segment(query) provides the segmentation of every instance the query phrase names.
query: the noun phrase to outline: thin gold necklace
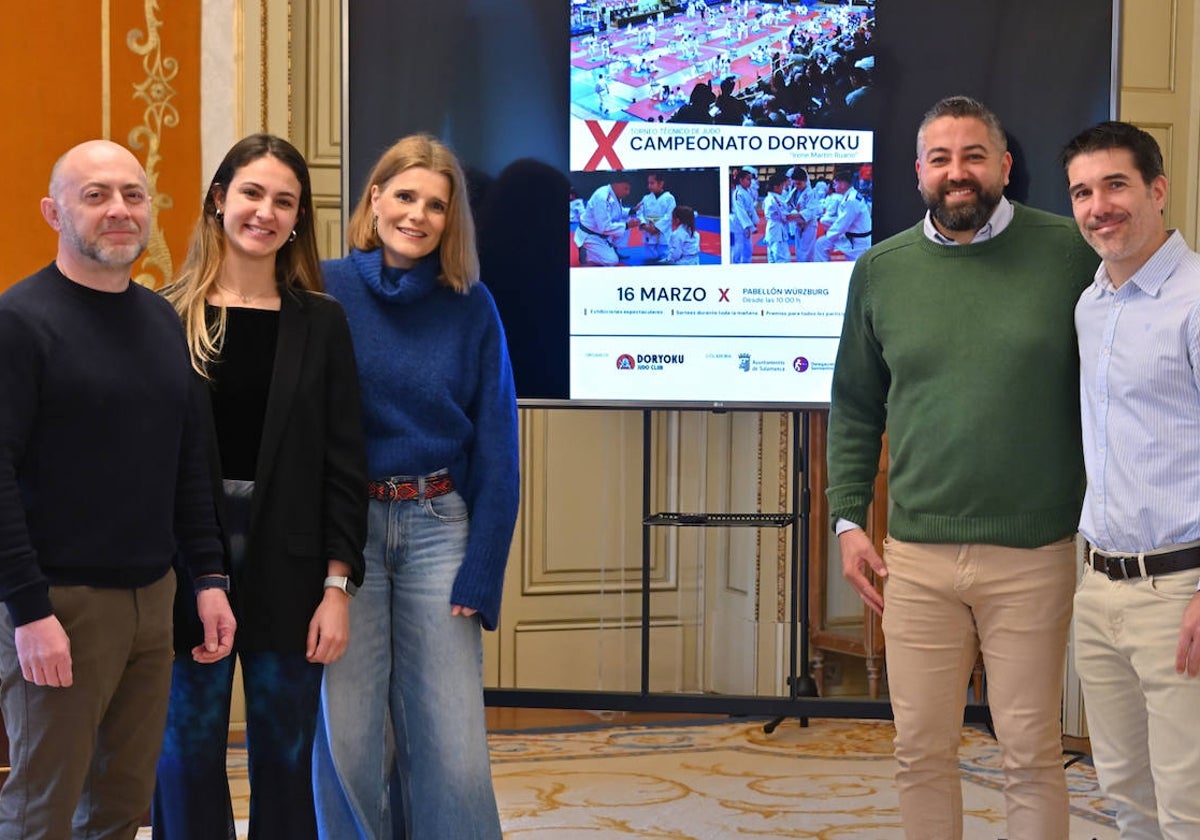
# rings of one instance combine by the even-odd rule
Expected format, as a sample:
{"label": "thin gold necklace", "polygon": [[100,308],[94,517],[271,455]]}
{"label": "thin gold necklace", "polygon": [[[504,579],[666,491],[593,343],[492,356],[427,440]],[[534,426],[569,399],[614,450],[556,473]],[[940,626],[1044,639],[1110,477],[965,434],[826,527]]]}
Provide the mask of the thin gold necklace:
{"label": "thin gold necklace", "polygon": [[249,295],[244,294],[229,287],[228,287],[217,280],[216,284],[219,288],[239,299],[244,304],[249,304],[258,299],[269,295],[271,291],[264,291]]}

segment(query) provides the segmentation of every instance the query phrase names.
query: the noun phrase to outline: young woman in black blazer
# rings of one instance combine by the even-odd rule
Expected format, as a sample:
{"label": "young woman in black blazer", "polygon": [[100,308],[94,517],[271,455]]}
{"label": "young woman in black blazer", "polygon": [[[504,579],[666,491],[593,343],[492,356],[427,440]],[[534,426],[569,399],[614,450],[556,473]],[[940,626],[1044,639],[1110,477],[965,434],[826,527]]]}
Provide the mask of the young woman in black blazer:
{"label": "young woman in black blazer", "polygon": [[[182,317],[196,374],[207,384],[212,404],[215,490],[231,558],[231,598],[238,623],[235,651],[242,665],[251,792],[249,837],[301,839],[316,837],[311,784],[311,749],[323,665],[338,659],[349,640],[349,599],[362,579],[367,506],[365,456],[356,368],[348,327],[341,307],[323,293],[314,232],[310,179],[304,159],[294,147],[278,137],[258,133],[240,141],[226,155],[213,178],[179,278],[165,293]],[[174,665],[169,712],[153,807],[153,836],[158,840],[222,840],[235,835],[224,761],[235,658],[209,666],[179,655]],[[191,650],[197,633],[190,582],[182,578],[176,608],[176,650]]]}

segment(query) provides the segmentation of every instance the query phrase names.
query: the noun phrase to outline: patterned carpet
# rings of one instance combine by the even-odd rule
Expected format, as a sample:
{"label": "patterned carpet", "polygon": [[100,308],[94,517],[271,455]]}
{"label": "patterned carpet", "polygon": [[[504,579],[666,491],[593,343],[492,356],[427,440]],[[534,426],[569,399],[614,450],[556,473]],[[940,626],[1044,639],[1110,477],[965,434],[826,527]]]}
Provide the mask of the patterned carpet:
{"label": "patterned carpet", "polygon": [[[894,734],[890,722],[813,719],[805,729],[792,719],[767,736],[760,721],[671,725],[606,726],[491,734],[493,773],[506,840],[621,840],[632,837],[659,840],[728,840],[732,838],[775,838],[785,840],[902,840],[892,776],[891,740]],[[996,840],[1005,836],[998,746],[987,733],[969,726],[963,730],[960,767],[964,778],[965,840]],[[1067,770],[1071,799],[1070,840],[1117,840],[1110,805],[1099,794],[1091,765],[1080,761]],[[247,803],[244,750],[231,750],[229,767],[240,839],[245,836]]]}
{"label": "patterned carpet", "polygon": [[[725,840],[729,838],[811,838],[815,840],[889,840],[902,838],[892,780],[891,726],[890,722],[813,719],[807,729],[790,720],[770,735],[763,734],[761,722],[676,726],[625,727],[538,734],[492,735],[493,770],[506,838],[510,840],[597,840],[604,838],[670,838],[676,840]],[[969,840],[995,840],[1005,834],[998,747],[986,732],[964,728],[960,764],[964,779],[965,837]],[[1079,762],[1067,770],[1072,797],[1070,840],[1116,840],[1108,804],[1099,796],[1092,767]]]}

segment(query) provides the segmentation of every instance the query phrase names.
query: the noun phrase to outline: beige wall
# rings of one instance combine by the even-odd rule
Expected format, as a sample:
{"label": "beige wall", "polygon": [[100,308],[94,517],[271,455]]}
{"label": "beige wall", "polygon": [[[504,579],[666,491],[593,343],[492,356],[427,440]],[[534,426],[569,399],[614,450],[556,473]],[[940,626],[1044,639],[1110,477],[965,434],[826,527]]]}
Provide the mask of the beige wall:
{"label": "beige wall", "polygon": [[[488,685],[624,690],[637,686],[636,629],[640,581],[641,413],[525,410],[522,414],[523,506],[509,566],[501,629],[487,637],[486,674]],[[654,532],[652,635],[658,657],[651,678],[655,689],[772,694],[782,690],[788,546],[786,532],[682,529]],[[205,91],[206,161],[213,145],[222,148],[242,133],[263,128],[289,136],[313,162],[323,252],[340,254],[340,7],[336,0],[204,0],[206,59],[234,82],[231,95]],[[1120,116],[1151,130],[1164,146],[1172,189],[1167,218],[1194,246],[1200,238],[1197,216],[1200,86],[1194,81],[1193,56],[1199,39],[1195,0],[1125,0],[1122,32]],[[653,419],[655,509],[772,510],[788,505],[789,427],[784,415],[720,415],[656,412]],[[845,593],[833,591],[832,605],[845,604]],[[236,131],[227,131],[232,111]]]}
{"label": "beige wall", "polygon": [[1123,0],[1121,69],[1120,118],[1137,123],[1155,136],[1163,149],[1171,190],[1167,213],[1168,226],[1179,228],[1193,248],[1200,246],[1200,221],[1197,217],[1197,197],[1200,175],[1197,159],[1200,152],[1200,86],[1196,78],[1196,55],[1200,32],[1196,0]]}

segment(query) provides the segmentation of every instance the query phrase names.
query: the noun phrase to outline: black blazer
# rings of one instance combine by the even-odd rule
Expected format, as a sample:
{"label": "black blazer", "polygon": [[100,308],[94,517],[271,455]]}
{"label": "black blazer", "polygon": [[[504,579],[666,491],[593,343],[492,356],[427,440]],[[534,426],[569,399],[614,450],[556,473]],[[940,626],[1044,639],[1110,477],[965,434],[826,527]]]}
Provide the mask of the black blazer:
{"label": "black blazer", "polygon": [[[309,621],[323,596],[328,561],[333,558],[350,564],[352,581],[361,585],[364,570],[363,549],[366,536],[367,495],[366,457],[357,374],[349,329],[341,305],[326,295],[286,288],[281,294],[278,340],[258,458],[245,568],[232,582],[231,598],[237,622],[236,649],[249,651],[304,652]],[[175,649],[184,656],[203,639],[190,577],[177,567],[180,576],[175,608]],[[219,456],[210,421],[210,460],[219,519],[224,506]]]}

